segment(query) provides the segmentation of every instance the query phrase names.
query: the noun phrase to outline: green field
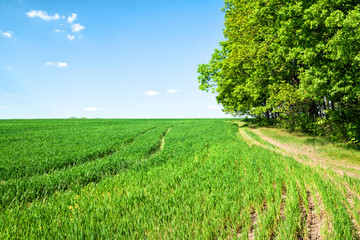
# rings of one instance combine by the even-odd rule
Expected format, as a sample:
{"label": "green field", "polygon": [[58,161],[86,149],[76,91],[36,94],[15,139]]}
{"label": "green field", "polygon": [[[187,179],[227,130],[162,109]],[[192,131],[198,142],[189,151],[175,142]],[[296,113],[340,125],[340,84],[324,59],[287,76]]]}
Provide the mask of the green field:
{"label": "green field", "polygon": [[341,176],[329,169],[304,165],[293,159],[255,145],[250,146],[240,137],[235,119],[151,120],[107,120],[71,119],[65,120],[0,120],[0,239],[297,239],[359,239],[360,211],[360,180],[345,176]]}

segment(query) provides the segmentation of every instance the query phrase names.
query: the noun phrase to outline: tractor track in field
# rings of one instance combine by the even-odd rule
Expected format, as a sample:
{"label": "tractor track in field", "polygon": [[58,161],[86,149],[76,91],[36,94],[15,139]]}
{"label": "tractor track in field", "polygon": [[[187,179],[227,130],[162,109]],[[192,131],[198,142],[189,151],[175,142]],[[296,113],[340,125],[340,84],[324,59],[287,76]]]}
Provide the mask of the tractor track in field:
{"label": "tractor track in field", "polygon": [[308,210],[309,212],[307,216],[306,221],[305,227],[307,228],[308,232],[308,234],[307,239],[312,240],[317,240],[321,239],[320,233],[321,225],[322,220],[318,217],[315,211],[315,205],[310,192],[308,188],[306,192],[307,192]]}
{"label": "tractor track in field", "polygon": [[[307,145],[305,149],[297,147],[293,145],[280,142],[263,134],[260,129],[253,129],[247,128],[263,140],[273,145],[273,147],[261,143],[250,136],[241,125],[240,123],[237,123],[238,127],[238,131],[243,140],[250,146],[258,146],[275,152],[285,156],[292,157],[300,163],[312,166],[319,166],[325,168],[330,167],[333,171],[342,175],[347,174],[348,176],[358,178],[360,175],[353,172],[347,171],[346,168],[360,170],[359,167],[338,163],[332,160],[319,155],[313,147]],[[315,204],[313,199],[309,190],[307,188],[307,196],[309,213],[306,213],[304,208],[302,211],[305,218],[305,226],[307,229],[307,234],[306,239],[317,240],[322,239],[320,234],[322,225],[325,224],[325,220],[323,216],[318,216],[315,212]],[[359,198],[358,194],[354,194],[350,187],[345,183],[347,191],[344,195],[349,205],[344,207],[347,208],[353,227],[353,229],[359,239],[360,239],[360,227],[354,217],[352,210],[355,205],[353,198]],[[280,215],[281,219],[284,220],[284,209],[283,192],[282,197]],[[312,161],[304,161],[304,157],[310,160]],[[285,196],[286,198],[286,191]]]}
{"label": "tractor track in field", "polygon": [[158,143],[155,148],[151,151],[149,152],[151,153],[141,159],[136,165],[139,166],[144,162],[148,160],[154,156],[158,154],[164,149],[165,145],[165,139],[168,133],[169,133],[173,126],[170,126],[160,135],[160,139]]}
{"label": "tractor track in field", "polygon": [[90,155],[86,156],[75,162],[72,161],[57,167],[55,167],[51,169],[44,172],[35,173],[31,175],[27,175],[26,177],[20,177],[8,179],[0,183],[4,183],[11,180],[19,180],[25,178],[43,175],[47,175],[50,174],[55,171],[59,171],[63,170],[77,166],[88,163],[98,160],[103,159],[116,153],[117,152],[122,150],[133,144],[136,139],[142,135],[143,135],[155,128],[156,127],[152,127],[152,128],[147,129],[137,134],[127,141],[122,144],[123,145],[116,147],[118,148],[112,148],[99,153],[94,153]]}
{"label": "tractor track in field", "polygon": [[160,139],[157,145],[154,149],[151,154],[146,157],[145,159],[148,159],[155,155],[159,154],[164,148],[165,146],[165,139],[168,133],[171,129],[171,127],[169,127],[160,135]]}
{"label": "tractor track in field", "polygon": [[301,219],[299,228],[301,228],[297,231],[297,235],[296,239],[305,239],[304,234],[306,230],[306,219],[308,218],[308,214],[307,213],[305,203],[300,194],[299,189],[298,190],[299,201],[298,203],[300,211]]}
{"label": "tractor track in field", "polygon": [[[147,160],[153,156],[160,153],[163,149],[165,145],[165,138],[172,127],[168,127],[160,136],[159,142],[158,142],[153,150],[150,150],[149,154],[143,159],[138,159],[139,161],[137,164],[141,165],[143,161]],[[37,199],[43,199],[52,194],[58,191],[64,191],[70,188],[72,188],[67,185],[63,187],[59,188],[61,181],[58,185],[47,191],[46,194],[37,197]],[[124,149],[134,143],[137,138],[145,134],[156,127],[153,127],[134,136],[131,140],[126,143],[126,145],[118,150]],[[85,183],[79,183],[82,187],[92,182],[96,182],[101,181],[104,177],[99,177],[94,180],[90,180]],[[0,207],[4,203],[5,208],[9,207],[11,202],[15,200],[10,199],[10,200],[5,199],[2,203],[0,198]],[[90,165],[93,161],[89,162],[68,166],[67,167],[72,170],[73,168],[79,166],[83,164],[90,163]],[[51,173],[44,173],[39,175],[35,175],[32,177],[48,177]],[[32,203],[35,199],[26,199],[21,201],[28,204]],[[16,181],[23,181],[20,179],[11,179],[12,183],[16,185]],[[121,171],[114,171],[108,176],[117,174]],[[135,166],[135,164],[127,166],[127,170],[128,169]],[[108,154],[102,158],[96,158],[100,160],[112,154]],[[59,172],[67,171],[65,168],[59,170]],[[16,192],[14,199],[18,197]],[[4,183],[3,181],[0,186]],[[116,150],[113,154],[117,152]]]}
{"label": "tractor track in field", "polygon": [[248,235],[248,239],[251,240],[255,239],[255,230],[257,226],[257,221],[258,217],[255,210],[252,210],[250,214],[251,225]]}
{"label": "tractor track in field", "polygon": [[[129,140],[124,143],[123,146],[116,148],[110,149],[103,153],[96,155],[95,153],[94,156],[89,156],[91,157],[84,158],[84,161],[80,161],[79,164],[97,160],[97,159],[101,159],[114,154],[119,151],[124,149],[134,143],[135,140],[142,135],[143,135],[155,128],[156,127],[151,127],[153,128],[146,129],[146,130],[139,133],[134,136]],[[76,163],[75,165],[77,165]],[[65,167],[66,169],[66,166]]]}
{"label": "tractor track in field", "polygon": [[322,220],[318,217],[315,211],[315,205],[310,192],[308,188],[306,188],[306,195],[307,205],[306,207],[305,202],[302,198],[299,191],[299,206],[301,213],[302,230],[301,234],[299,231],[297,238],[298,239],[314,240],[318,240],[322,239],[321,236],[320,232],[322,224]]}
{"label": "tractor track in field", "polygon": [[[343,196],[344,198],[343,202],[343,206],[346,208],[350,218],[353,231],[356,233],[356,239],[360,239],[360,226],[356,219],[353,211],[356,211],[354,199],[358,199],[359,201],[359,196],[351,190],[349,186],[345,181],[341,181],[340,183],[345,185],[346,190],[342,189],[339,183],[335,184],[335,186],[338,190]],[[331,176],[329,176],[330,181],[336,183],[337,181]]]}
{"label": "tractor track in field", "polygon": [[283,186],[281,196],[280,211],[280,217],[282,221],[285,221],[285,203],[287,194],[287,190],[285,186]]}
{"label": "tractor track in field", "polygon": [[165,138],[171,129],[171,127],[168,127],[164,134],[163,135],[161,139],[161,143],[160,146],[159,151],[163,150],[163,149],[165,145]]}
{"label": "tractor track in field", "polygon": [[116,147],[105,151],[105,152],[98,154],[95,153],[95,154],[88,156],[77,162],[73,164],[73,163],[67,165],[57,169],[55,170],[60,170],[66,168],[70,166],[72,167],[78,165],[94,161],[96,160],[105,158],[114,154],[117,152],[122,150],[133,144],[136,139],[142,135],[143,135],[155,128],[156,127],[151,127],[153,128],[150,128],[137,134],[127,141],[120,147]]}

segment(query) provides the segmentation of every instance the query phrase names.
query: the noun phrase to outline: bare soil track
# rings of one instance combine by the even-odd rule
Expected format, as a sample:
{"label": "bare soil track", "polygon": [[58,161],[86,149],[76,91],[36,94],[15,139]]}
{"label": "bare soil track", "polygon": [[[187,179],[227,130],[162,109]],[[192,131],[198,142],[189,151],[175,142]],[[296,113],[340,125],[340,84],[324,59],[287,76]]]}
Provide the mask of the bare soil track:
{"label": "bare soil track", "polygon": [[306,222],[306,226],[308,229],[308,239],[312,239],[316,240],[321,239],[320,235],[320,231],[322,223],[322,221],[319,217],[315,212],[315,205],[309,190],[307,190],[307,194],[309,206],[309,213],[307,216]]}
{"label": "bare soil track", "polygon": [[329,158],[327,158],[317,153],[314,147],[310,145],[302,146],[300,147],[294,144],[288,143],[283,143],[276,140],[266,135],[258,128],[251,129],[247,128],[263,140],[271,144],[277,148],[273,148],[263,144],[255,140],[247,134],[241,124],[238,124],[239,128],[239,133],[241,136],[250,146],[255,145],[268,149],[272,150],[286,156],[291,156],[296,160],[302,163],[314,166],[320,166],[325,168],[330,167],[336,172],[342,174],[346,174],[352,177],[360,177],[360,175],[348,170],[354,169],[360,171],[360,167],[348,164],[342,163],[337,162]]}

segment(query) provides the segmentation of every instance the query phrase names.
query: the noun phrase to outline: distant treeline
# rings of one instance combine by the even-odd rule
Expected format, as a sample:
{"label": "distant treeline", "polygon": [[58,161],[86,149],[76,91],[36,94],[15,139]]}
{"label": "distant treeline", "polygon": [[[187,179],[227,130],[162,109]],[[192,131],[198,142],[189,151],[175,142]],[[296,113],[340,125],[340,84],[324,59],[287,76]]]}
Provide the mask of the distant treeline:
{"label": "distant treeline", "polygon": [[198,67],[200,90],[210,90],[217,93],[217,101],[222,105],[225,112],[237,115],[249,115],[276,123],[290,130],[296,130],[324,135],[337,140],[345,140],[358,145],[360,138],[360,6],[359,0],[299,0],[295,1],[281,0],[225,0],[225,16],[224,41],[220,42],[220,48],[215,50],[208,64],[202,64]]}

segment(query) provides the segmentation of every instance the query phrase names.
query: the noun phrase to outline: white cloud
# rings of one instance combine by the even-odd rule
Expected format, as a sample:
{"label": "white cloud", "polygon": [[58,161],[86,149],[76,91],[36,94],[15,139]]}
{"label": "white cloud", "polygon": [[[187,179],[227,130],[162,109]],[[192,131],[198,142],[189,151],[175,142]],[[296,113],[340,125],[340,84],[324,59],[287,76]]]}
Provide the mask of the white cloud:
{"label": "white cloud", "polygon": [[71,26],[72,30],[72,32],[79,32],[84,29],[84,26],[81,25],[77,23],[76,24],[72,24]]}
{"label": "white cloud", "polygon": [[64,62],[47,62],[46,65],[48,66],[63,67],[67,67],[68,63]]}
{"label": "white cloud", "polygon": [[146,91],[144,94],[148,96],[154,96],[160,94],[158,92],[150,90],[151,91]]}
{"label": "white cloud", "polygon": [[212,105],[208,106],[208,109],[217,109],[220,107],[217,105]]}
{"label": "white cloud", "polygon": [[11,38],[13,34],[11,31],[8,31],[4,32],[0,30],[0,35],[6,38]]}
{"label": "white cloud", "polygon": [[7,106],[0,106],[0,109],[7,109]]}
{"label": "white cloud", "polygon": [[74,40],[75,38],[75,36],[68,34],[67,37],[69,40]]}
{"label": "white cloud", "polygon": [[88,111],[99,111],[100,109],[101,108],[92,107],[88,107],[83,110]]}
{"label": "white cloud", "polygon": [[173,93],[176,93],[180,91],[179,89],[170,89],[166,91],[168,92],[166,93],[171,93],[169,94]]}
{"label": "white cloud", "polygon": [[73,13],[72,15],[67,18],[67,22],[71,24],[71,23],[77,19],[77,14]]}
{"label": "white cloud", "polygon": [[60,18],[60,16],[57,12],[56,14],[52,16],[48,15],[49,14],[45,11],[40,11],[40,10],[38,11],[32,10],[26,13],[27,16],[32,18],[37,17],[42,18],[40,19],[48,21],[51,20],[59,20]]}
{"label": "white cloud", "polygon": [[58,63],[58,67],[67,67],[68,64],[65,62],[58,62],[57,65]]}
{"label": "white cloud", "polygon": [[[52,20],[60,20],[59,29],[55,29],[54,32],[64,32],[67,38],[71,41],[75,39],[76,38],[80,38],[75,34],[80,32],[86,28],[82,25],[78,23],[73,23],[77,20],[78,16],[76,13],[72,13],[72,14],[66,17],[63,15],[58,14],[60,13],[56,13],[53,15],[49,15],[46,11],[36,10],[32,10],[28,12],[25,14],[29,17],[33,18],[37,17],[47,21]],[[13,34],[10,32],[3,33],[0,29],[0,35],[10,38]],[[66,30],[62,28],[66,25]],[[69,33],[69,28],[71,29]]]}
{"label": "white cloud", "polygon": [[58,105],[56,104],[51,104],[52,107],[56,107]]}

